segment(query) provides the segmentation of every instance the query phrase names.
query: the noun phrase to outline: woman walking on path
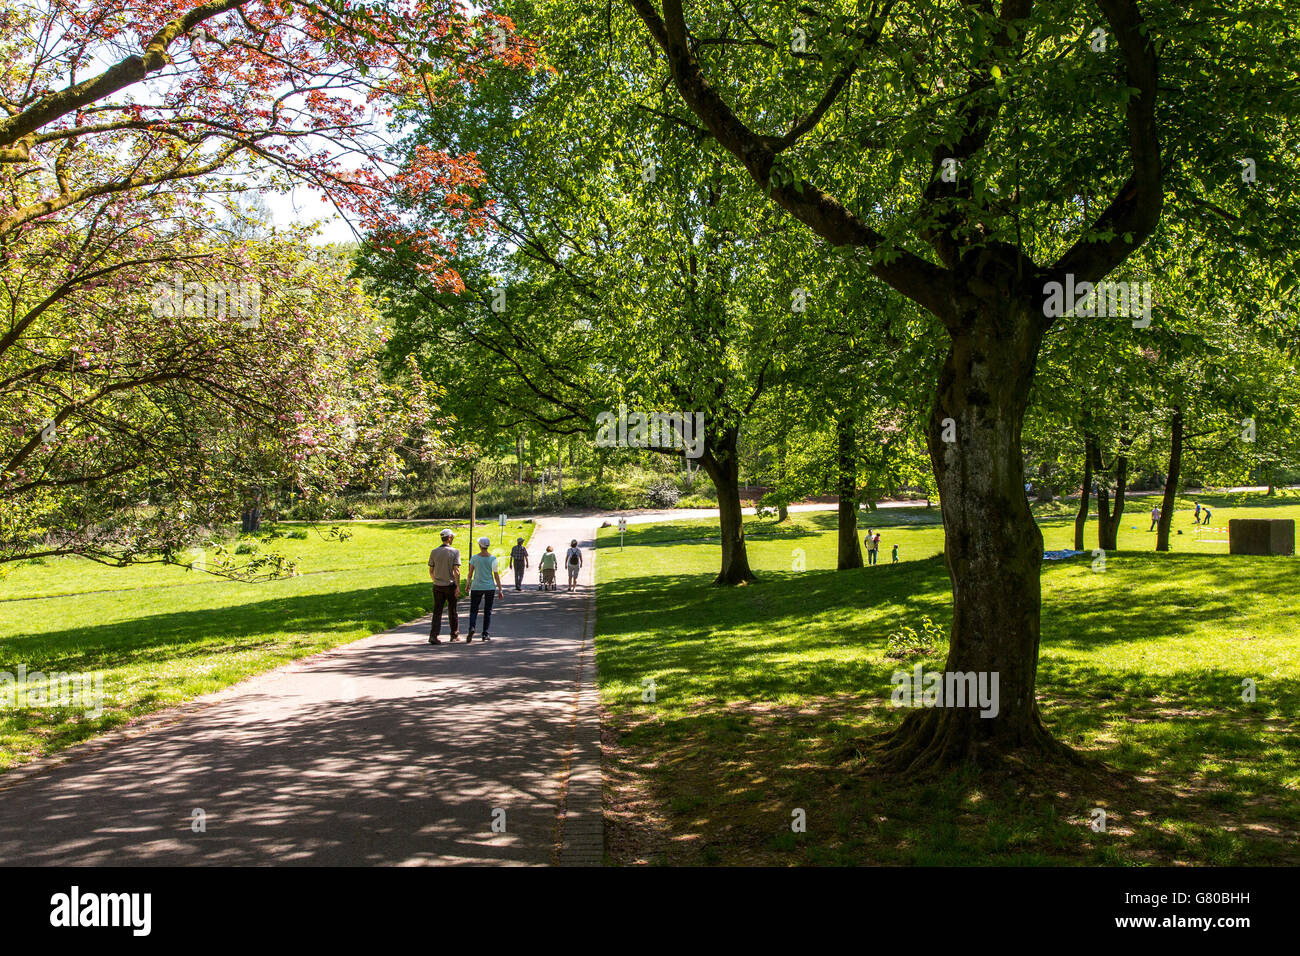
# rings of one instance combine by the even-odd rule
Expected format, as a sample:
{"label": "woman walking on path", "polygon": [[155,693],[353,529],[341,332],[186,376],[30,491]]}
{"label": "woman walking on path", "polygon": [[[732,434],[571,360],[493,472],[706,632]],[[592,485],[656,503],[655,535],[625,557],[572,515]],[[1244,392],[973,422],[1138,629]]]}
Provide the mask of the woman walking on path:
{"label": "woman walking on path", "polygon": [[549,590],[554,589],[555,572],[558,562],[557,557],[552,546],[548,545],[539,562],[539,568],[541,575],[541,583],[538,590]]}
{"label": "woman walking on path", "polygon": [[566,554],[566,565],[568,572],[568,591],[572,592],[576,589],[578,575],[583,563],[582,552],[578,545],[577,539],[571,539],[571,545]]}
{"label": "woman walking on path", "polygon": [[495,597],[504,598],[496,557],[488,553],[491,542],[489,537],[482,537],[478,539],[480,552],[469,559],[471,578],[468,586],[471,601],[470,608],[470,620],[466,643],[472,643],[480,602],[483,606],[483,623],[482,642],[490,642],[489,631],[495,589]]}

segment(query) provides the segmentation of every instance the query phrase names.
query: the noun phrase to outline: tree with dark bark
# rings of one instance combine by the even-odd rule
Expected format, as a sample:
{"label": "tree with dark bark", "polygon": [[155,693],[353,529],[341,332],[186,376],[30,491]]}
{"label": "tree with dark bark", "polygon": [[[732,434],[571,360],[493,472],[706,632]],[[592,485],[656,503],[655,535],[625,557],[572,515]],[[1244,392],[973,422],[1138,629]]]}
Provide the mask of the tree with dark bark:
{"label": "tree with dark bark", "polygon": [[[1002,705],[992,720],[962,708],[929,709],[910,715],[886,743],[882,762],[897,769],[940,767],[964,761],[1066,753],[1042,727],[1035,692],[1040,620],[1039,572],[1043,542],[1024,496],[1021,429],[1040,348],[1056,317],[1050,289],[1089,289],[1121,266],[1157,227],[1170,179],[1185,180],[1206,158],[1227,159],[1223,145],[1198,147],[1186,129],[1214,130],[1221,110],[1211,91],[1230,71],[1207,68],[1231,49],[1256,46],[1243,18],[1225,25],[1217,11],[1199,3],[1189,12],[1171,3],[1098,0],[1099,22],[1057,5],[1031,2],[877,4],[822,7],[775,3],[736,18],[717,5],[676,0],[628,0],[660,52],[681,102],[768,199],[867,271],[939,317],[949,337],[928,426],[928,444],[941,497],[954,610],[947,670],[999,673]],[[1272,91],[1286,87],[1285,66],[1274,57],[1258,83]],[[1175,103],[1160,100],[1161,63],[1181,94]],[[1160,146],[1165,135],[1178,137],[1178,156],[1167,167]],[[1262,113],[1277,111],[1275,97],[1247,94]]]}

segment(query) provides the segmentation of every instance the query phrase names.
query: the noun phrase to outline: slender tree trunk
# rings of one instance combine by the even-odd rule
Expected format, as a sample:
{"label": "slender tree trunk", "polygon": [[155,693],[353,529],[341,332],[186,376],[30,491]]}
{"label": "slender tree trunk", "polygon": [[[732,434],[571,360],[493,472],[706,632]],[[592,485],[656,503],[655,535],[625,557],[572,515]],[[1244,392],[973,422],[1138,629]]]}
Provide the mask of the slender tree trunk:
{"label": "slender tree trunk", "polygon": [[245,506],[241,515],[241,533],[252,533],[260,530],[262,509],[262,489],[258,487],[250,490]]}
{"label": "slender tree trunk", "polygon": [[756,579],[749,566],[744,536],[743,520],[736,450],[738,437],[736,429],[727,429],[715,443],[707,442],[700,461],[714,484],[719,504],[722,545],[721,569],[714,585],[740,585]]}
{"label": "slender tree trunk", "polygon": [[[1040,630],[1040,572],[1043,539],[1028,504],[1023,485],[1022,425],[1041,338],[1041,319],[1023,305],[985,302],[986,311],[973,314],[954,337],[940,373],[936,398],[927,427],[927,442],[937,480],[945,532],[945,558],[953,590],[953,620],[945,672],[982,674],[990,691],[997,675],[997,715],[982,716],[979,706],[918,707],[885,742],[881,757],[884,768],[908,772],[943,768],[961,763],[998,763],[1014,751],[1029,762],[1045,755],[1067,756],[1072,753],[1053,739],[1040,722],[1035,693]],[[945,420],[955,422],[955,441],[944,442]]]}
{"label": "slender tree trunk", "polygon": [[1127,451],[1132,439],[1125,436],[1121,441],[1120,450],[1113,462],[1115,482],[1113,507],[1110,501],[1110,490],[1103,479],[1109,472],[1103,465],[1097,440],[1093,438],[1094,469],[1098,476],[1098,504],[1099,548],[1105,552],[1117,549],[1117,536],[1126,499],[1126,488],[1128,464]]}
{"label": "slender tree trunk", "polygon": [[472,546],[473,542],[474,529],[476,521],[476,493],[477,489],[476,476],[476,468],[472,466],[469,475],[469,493],[470,497],[469,510],[469,534],[467,545]]}
{"label": "slender tree trunk", "polygon": [[517,473],[517,483],[522,484],[524,479],[523,466],[523,456],[524,452],[523,445],[523,437],[521,432],[517,432],[516,439]]}
{"label": "slender tree trunk", "polygon": [[1175,405],[1171,428],[1171,446],[1168,469],[1157,532],[1157,551],[1169,552],[1170,531],[1175,510],[1177,489],[1180,475],[1184,433],[1184,420],[1181,407]]}
{"label": "slender tree trunk", "polygon": [[779,402],[779,414],[777,426],[780,432],[780,439],[778,447],[778,468],[777,473],[780,498],[778,502],[778,522],[786,522],[789,517],[788,503],[785,499],[785,481],[787,476],[788,438],[788,428],[785,420],[788,407],[787,396],[787,385],[782,383]]}
{"label": "slender tree trunk", "polygon": [[1079,551],[1084,550],[1084,538],[1089,509],[1092,480],[1092,458],[1085,439],[1085,462],[1079,506],[1075,520],[1074,543],[1074,550]]}
{"label": "slender tree trunk", "polygon": [[864,566],[862,551],[857,532],[857,497],[856,492],[857,458],[855,422],[852,416],[846,414],[837,419],[838,458],[837,463],[839,476],[838,489],[838,552],[837,569],[842,570],[860,568]]}

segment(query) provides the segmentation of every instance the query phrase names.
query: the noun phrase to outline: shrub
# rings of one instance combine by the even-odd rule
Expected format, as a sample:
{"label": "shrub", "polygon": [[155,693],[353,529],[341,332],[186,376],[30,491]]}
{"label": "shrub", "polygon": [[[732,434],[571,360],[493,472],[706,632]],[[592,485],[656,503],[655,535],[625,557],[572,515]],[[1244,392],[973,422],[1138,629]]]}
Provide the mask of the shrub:
{"label": "shrub", "polygon": [[681,496],[679,488],[676,482],[670,479],[660,478],[650,483],[646,490],[646,499],[651,507],[670,508],[676,505]]}

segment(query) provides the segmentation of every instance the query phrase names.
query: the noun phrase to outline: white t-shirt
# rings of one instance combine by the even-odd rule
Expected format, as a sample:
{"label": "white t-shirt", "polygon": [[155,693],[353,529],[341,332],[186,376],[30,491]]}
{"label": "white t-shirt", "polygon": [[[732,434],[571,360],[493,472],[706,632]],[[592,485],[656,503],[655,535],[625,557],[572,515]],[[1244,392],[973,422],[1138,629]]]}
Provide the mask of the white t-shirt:
{"label": "white t-shirt", "polygon": [[566,564],[571,567],[578,567],[581,562],[581,550],[576,547],[571,547],[567,550],[566,557]]}

